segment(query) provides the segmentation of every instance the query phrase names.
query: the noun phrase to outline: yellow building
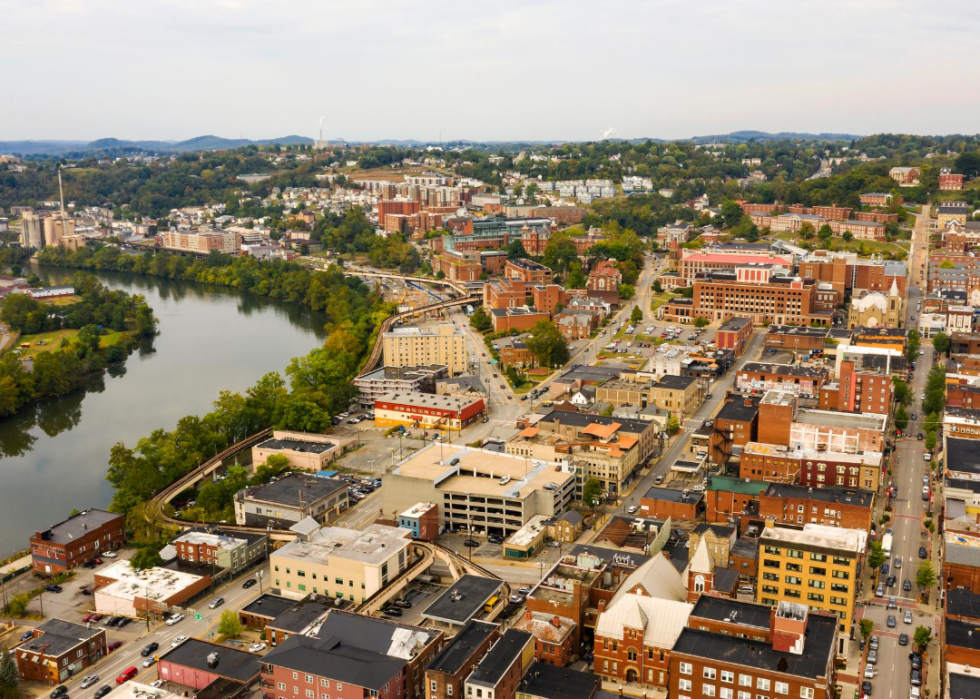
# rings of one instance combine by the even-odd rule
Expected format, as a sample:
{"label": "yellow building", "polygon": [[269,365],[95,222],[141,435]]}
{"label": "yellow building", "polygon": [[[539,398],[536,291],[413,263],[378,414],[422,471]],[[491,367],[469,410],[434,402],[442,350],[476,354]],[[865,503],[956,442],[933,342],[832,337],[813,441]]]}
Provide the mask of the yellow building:
{"label": "yellow building", "polygon": [[828,611],[840,617],[841,638],[846,640],[853,619],[854,605],[859,586],[859,565],[865,552],[867,540],[867,531],[806,523],[802,529],[777,526],[770,519],[760,537],[756,602],[773,606],[783,601],[807,604],[811,609]]}
{"label": "yellow building", "polygon": [[874,328],[881,326],[892,328],[899,327],[902,317],[902,297],[894,280],[888,295],[881,292],[873,291],[864,291],[859,295],[852,299],[848,316],[848,327],[852,329],[859,327]]}
{"label": "yellow building", "polygon": [[402,327],[383,333],[383,343],[384,365],[390,367],[413,367],[437,364],[446,365],[451,377],[467,371],[467,355],[465,337],[462,332],[457,332],[451,324],[442,324],[433,329],[414,327]]}
{"label": "yellow building", "polygon": [[383,588],[409,566],[412,561],[410,533],[409,529],[374,524],[361,531],[338,527],[325,527],[306,537],[302,536],[270,554],[273,586],[280,589],[283,596],[293,599],[301,599],[313,593],[361,603]]}

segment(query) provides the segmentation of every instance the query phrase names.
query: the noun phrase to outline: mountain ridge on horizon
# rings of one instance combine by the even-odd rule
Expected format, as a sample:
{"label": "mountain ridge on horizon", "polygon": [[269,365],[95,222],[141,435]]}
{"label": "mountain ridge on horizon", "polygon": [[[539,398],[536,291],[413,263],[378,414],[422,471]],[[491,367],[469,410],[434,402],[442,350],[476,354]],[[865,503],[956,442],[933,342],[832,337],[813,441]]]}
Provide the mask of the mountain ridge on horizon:
{"label": "mountain ridge on horizon", "polygon": [[[19,156],[56,156],[65,154],[128,149],[174,153],[229,149],[252,145],[283,145],[314,144],[313,138],[292,134],[287,136],[268,139],[230,139],[212,135],[205,135],[183,140],[128,140],[109,137],[89,141],[65,139],[32,139],[0,141],[0,153],[8,153]],[[648,141],[663,143],[672,141],[701,143],[722,142],[741,143],[749,141],[795,140],[848,141],[859,139],[861,135],[837,133],[780,132],[774,133],[752,130],[742,130],[729,133],[673,139],[646,137],[626,139],[621,138],[605,139],[614,142],[640,143]],[[388,145],[402,147],[424,147],[434,145],[450,146],[455,145],[525,145],[530,146],[567,143],[588,143],[590,140],[482,140],[459,139],[442,142],[411,139],[388,139],[348,141],[344,139],[329,139],[329,141],[352,145]]]}

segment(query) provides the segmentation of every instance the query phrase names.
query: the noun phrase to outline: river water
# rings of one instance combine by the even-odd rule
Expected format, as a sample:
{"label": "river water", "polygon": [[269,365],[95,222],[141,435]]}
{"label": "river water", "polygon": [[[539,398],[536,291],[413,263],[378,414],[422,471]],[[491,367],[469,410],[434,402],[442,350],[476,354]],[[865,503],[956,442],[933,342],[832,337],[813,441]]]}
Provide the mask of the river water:
{"label": "river water", "polygon": [[[118,273],[95,273],[108,287],[144,295],[159,320],[159,334],[152,342],[152,351],[135,351],[122,367],[92,378],[87,390],[30,407],[11,417],[0,419],[0,557],[29,546],[30,534],[65,519],[73,509],[108,506],[113,491],[105,478],[110,447],[120,440],[130,446],[157,428],[172,429],[181,416],[207,413],[221,390],[243,391],[268,371],[282,371],[291,358],[306,353],[324,341],[326,317],[297,305],[240,293],[232,289]],[[65,282],[74,271],[47,267],[34,267],[28,270],[53,283]]]}

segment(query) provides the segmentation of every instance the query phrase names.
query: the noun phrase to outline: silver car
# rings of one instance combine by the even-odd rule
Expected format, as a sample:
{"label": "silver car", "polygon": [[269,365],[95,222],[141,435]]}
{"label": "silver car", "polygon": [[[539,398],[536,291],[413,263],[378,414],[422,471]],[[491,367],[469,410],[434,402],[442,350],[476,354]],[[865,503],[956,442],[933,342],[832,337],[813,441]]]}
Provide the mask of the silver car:
{"label": "silver car", "polygon": [[87,688],[97,683],[99,679],[99,674],[93,674],[84,677],[80,685],[81,688]]}

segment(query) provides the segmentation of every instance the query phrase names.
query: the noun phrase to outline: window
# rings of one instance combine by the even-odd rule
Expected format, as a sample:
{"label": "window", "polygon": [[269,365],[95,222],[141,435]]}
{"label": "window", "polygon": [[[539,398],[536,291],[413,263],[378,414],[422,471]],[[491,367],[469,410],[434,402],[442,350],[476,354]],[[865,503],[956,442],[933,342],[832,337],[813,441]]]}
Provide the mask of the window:
{"label": "window", "polygon": [[630,661],[636,661],[637,659],[637,653],[636,649],[632,648],[629,648],[627,654],[629,662]]}
{"label": "window", "polygon": [[292,672],[292,679],[296,680],[297,678],[298,680],[298,673],[296,672]]}
{"label": "window", "polygon": [[430,682],[430,687],[432,692],[436,692],[437,690],[437,682],[433,680],[433,681]]}
{"label": "window", "polygon": [[341,682],[337,682],[336,688],[338,692],[342,692],[343,690],[343,686]]}
{"label": "window", "polygon": [[281,682],[279,682],[278,685],[277,684],[279,690],[283,690],[283,692],[286,688],[286,687],[285,683]]}
{"label": "window", "polygon": [[734,694],[732,688],[721,687],[719,693],[720,699],[733,699]]}
{"label": "window", "polygon": [[693,671],[693,665],[689,663],[683,662],[679,662],[679,670],[680,674],[685,675],[691,675]]}
{"label": "window", "polygon": [[739,674],[739,686],[751,687],[753,683],[752,681],[753,679],[751,675],[745,674]]}
{"label": "window", "polygon": [[321,678],[320,683],[322,687],[329,688],[329,681],[326,679]]}
{"label": "window", "polygon": [[814,689],[811,687],[801,687],[800,694],[801,699],[813,699],[814,695]]}
{"label": "window", "polygon": [[714,680],[716,677],[716,669],[709,667],[703,667],[703,678],[708,679]]}
{"label": "window", "polygon": [[315,695],[314,690],[310,689],[306,689],[305,692],[306,697],[308,697],[308,699],[314,699]]}
{"label": "window", "polygon": [[701,692],[703,696],[708,697],[712,697],[716,696],[716,689],[715,685],[711,684],[703,684]]}
{"label": "window", "polygon": [[778,694],[788,695],[789,691],[789,687],[788,683],[777,681],[775,683],[775,693]]}
{"label": "window", "polygon": [[311,675],[305,675],[305,682],[308,683],[313,683],[313,676]]}
{"label": "window", "polygon": [[722,670],[721,673],[721,681],[730,684],[734,683],[734,673],[730,671]]}
{"label": "window", "polygon": [[752,699],[752,695],[751,692],[743,691],[739,691],[738,694],[738,699]]}
{"label": "window", "polygon": [[756,685],[757,689],[766,691],[770,691],[770,684],[771,684],[770,680],[765,678],[759,677]]}
{"label": "window", "polygon": [[685,679],[679,679],[678,686],[679,690],[684,691],[691,691],[692,687],[692,683],[691,680]]}

